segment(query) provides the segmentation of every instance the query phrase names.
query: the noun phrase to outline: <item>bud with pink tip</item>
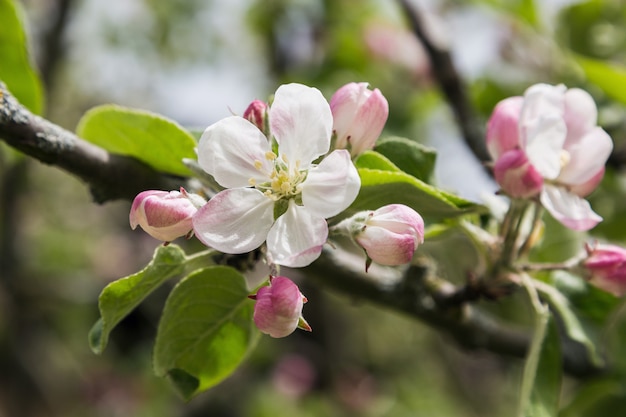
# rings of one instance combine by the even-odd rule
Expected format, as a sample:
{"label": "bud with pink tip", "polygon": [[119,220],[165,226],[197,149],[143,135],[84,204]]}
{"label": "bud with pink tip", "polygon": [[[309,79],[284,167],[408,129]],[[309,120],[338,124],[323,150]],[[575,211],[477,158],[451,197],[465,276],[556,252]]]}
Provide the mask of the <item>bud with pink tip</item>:
{"label": "bud with pink tip", "polygon": [[192,217],[205,202],[203,198],[195,194],[189,194],[182,187],[180,191],[170,191],[148,190],[137,195],[134,200],[130,212],[129,219],[132,230],[139,226],[152,237],[165,242],[169,242],[181,236],[189,235],[192,231]]}
{"label": "bud with pink tip", "polygon": [[529,161],[524,151],[518,149],[514,149],[506,152],[499,157],[493,166],[494,177],[503,190],[508,196],[516,198],[528,198],[537,195],[541,192],[543,185],[543,178]]}
{"label": "bud with pink tip", "polygon": [[595,244],[597,245],[587,247],[588,256],[582,263],[582,265],[590,275],[590,283],[600,288],[617,296],[623,296],[626,292],[626,249],[615,245],[607,244]]}
{"label": "bud with pink tip", "polygon": [[358,83],[352,82],[338,89],[333,95],[330,101],[330,105],[333,117],[333,130],[336,135],[336,148],[343,149],[349,149],[353,157],[372,148],[380,135],[387,120],[389,111],[387,100],[378,89],[369,90],[367,82]]}
{"label": "bud with pink tip", "polygon": [[366,271],[372,261],[382,265],[392,266],[405,264],[410,262],[418,245],[424,242],[424,223],[422,217],[415,211],[409,207],[401,204],[391,204],[372,211],[359,212],[350,218],[341,222],[334,228],[341,233],[347,234],[353,238],[355,242],[365,250],[368,258],[366,265]]}
{"label": "bud with pink tip", "polygon": [[252,101],[246,109],[243,114],[243,118],[244,118],[252,123],[262,132],[267,133],[268,131],[268,125],[267,121],[268,107],[267,103],[257,99]]}
{"label": "bud with pink tip", "polygon": [[302,316],[303,305],[307,300],[300,291],[297,285],[288,278],[280,276],[276,277],[271,277],[269,286],[262,287],[258,290],[257,294],[249,297],[256,301],[253,318],[254,322],[261,332],[268,334],[272,337],[279,338],[285,337],[294,332],[297,327],[311,332],[311,328]]}

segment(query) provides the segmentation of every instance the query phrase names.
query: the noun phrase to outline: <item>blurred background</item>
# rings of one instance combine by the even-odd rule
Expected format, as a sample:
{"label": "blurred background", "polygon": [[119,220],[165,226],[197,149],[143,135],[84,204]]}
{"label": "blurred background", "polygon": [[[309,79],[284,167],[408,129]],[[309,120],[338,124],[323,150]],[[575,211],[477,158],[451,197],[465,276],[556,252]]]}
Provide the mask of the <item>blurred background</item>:
{"label": "blurred background", "polygon": [[[0,142],[0,417],[61,416],[378,416],[510,416],[516,401],[522,361],[482,352],[467,352],[421,323],[303,282],[302,290],[311,302],[304,309],[314,333],[298,332],[286,339],[262,338],[257,350],[230,379],[186,404],[151,369],[151,348],[167,287],[156,292],[113,332],[110,345],[101,357],[90,352],[86,335],[98,317],[97,297],[106,283],[142,269],[159,243],[140,231],[131,232],[128,222],[129,201],[118,201],[96,206],[82,181],[54,168],[20,156]],[[26,0],[22,4],[34,60],[46,89],[45,117],[72,131],[83,113],[93,106],[111,102],[161,113],[192,129],[201,129],[232,113],[241,114],[252,99],[266,99],[282,82],[298,82],[318,87],[328,99],[339,86],[351,81],[366,81],[383,92],[390,104],[390,116],[384,135],[402,135],[440,149],[436,175],[437,185],[476,201],[496,189],[463,142],[449,106],[440,93],[428,56],[410,29],[399,3],[387,0]],[[587,79],[570,54],[624,64],[626,51],[626,6],[623,1],[441,0],[411,1],[423,14],[433,40],[450,48],[454,63],[465,83],[481,129],[497,100],[521,93],[531,84],[544,81],[589,89],[600,107],[600,124],[613,136],[617,147],[602,187],[590,198],[594,207],[606,220],[595,232],[597,236],[625,242],[626,204],[623,174],[626,107]],[[524,302],[513,297],[501,313],[520,320],[527,312]],[[451,277],[464,272],[443,268]],[[435,241],[429,251],[441,250]],[[565,387],[576,387],[574,378]]]}

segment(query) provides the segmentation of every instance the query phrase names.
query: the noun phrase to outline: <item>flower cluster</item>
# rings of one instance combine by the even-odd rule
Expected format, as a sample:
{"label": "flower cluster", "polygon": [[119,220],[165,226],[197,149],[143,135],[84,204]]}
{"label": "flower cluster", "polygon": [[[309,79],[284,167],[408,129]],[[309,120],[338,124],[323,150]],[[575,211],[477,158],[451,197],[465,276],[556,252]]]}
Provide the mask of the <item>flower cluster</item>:
{"label": "flower cluster", "polygon": [[514,198],[529,198],[538,196],[541,203],[554,218],[569,228],[582,231],[591,229],[602,220],[591,208],[588,202],[583,198],[596,188],[604,173],[604,166],[613,146],[610,136],[597,125],[597,107],[588,92],[576,88],[568,89],[561,85],[556,86],[538,84],[529,88],[523,96],[510,97],[500,102],[494,110],[488,123],[487,134],[487,147],[494,160],[494,177],[504,192]]}
{"label": "flower cluster", "polygon": [[360,189],[359,176],[347,150],[335,150],[329,153],[333,121],[329,104],[317,89],[298,84],[288,84],[278,88],[268,112],[270,138],[266,136],[258,127],[239,116],[228,117],[208,127],[200,139],[198,146],[198,161],[201,167],[226,189],[213,197],[193,216],[193,227],[197,237],[208,246],[227,253],[244,253],[255,249],[267,241],[267,254],[270,262],[291,267],[306,266],[318,257],[328,236],[327,218],[337,215],[348,207],[355,199]]}
{"label": "flower cluster", "polygon": [[[197,150],[199,166],[210,175],[222,189],[207,201],[197,195],[181,191],[145,191],[137,196],[131,209],[130,222],[134,229],[138,224],[150,235],[167,243],[177,237],[194,235],[206,245],[223,252],[233,254],[249,252],[266,244],[265,256],[268,264],[300,267],[308,265],[320,255],[329,233],[327,219],[338,215],[354,201],[360,189],[360,178],[351,158],[373,147],[388,117],[388,103],[379,90],[369,90],[366,83],[349,83],[338,90],[328,103],[319,90],[299,84],[289,84],[278,87],[271,105],[255,99],[241,116],[227,117],[208,127],[200,138]],[[396,210],[386,214],[380,209],[369,214],[354,237],[365,249],[371,259],[386,265],[395,265],[410,261],[418,242],[423,241],[423,222],[417,213],[408,220],[405,210]],[[306,300],[296,285],[286,277],[270,277],[269,285],[260,289],[252,298],[256,300],[254,321],[259,329],[273,337],[285,337],[299,327],[306,330],[311,330],[301,314]],[[399,225],[406,220],[412,225]]]}

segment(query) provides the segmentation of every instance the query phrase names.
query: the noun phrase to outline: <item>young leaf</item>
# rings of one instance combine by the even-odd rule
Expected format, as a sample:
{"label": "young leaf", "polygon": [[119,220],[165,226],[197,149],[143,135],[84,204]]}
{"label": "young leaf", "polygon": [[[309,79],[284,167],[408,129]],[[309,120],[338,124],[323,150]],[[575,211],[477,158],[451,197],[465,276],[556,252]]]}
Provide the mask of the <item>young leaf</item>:
{"label": "young leaf", "polygon": [[569,301],[558,289],[548,284],[535,280],[534,282],[537,290],[548,304],[553,313],[559,320],[566,335],[572,340],[580,344],[585,350],[591,362],[600,365],[604,365],[604,360],[598,351],[593,341],[588,335],[579,319],[575,314]]}
{"label": "young leaf", "polygon": [[377,152],[371,151],[366,151],[361,154],[358,157],[355,161],[355,167],[360,168],[376,169],[386,171],[392,171],[399,172],[402,170],[398,167],[391,161],[388,158]]}
{"label": "young leaf", "polygon": [[349,211],[376,209],[384,205],[396,203],[404,204],[416,210],[424,217],[434,220],[457,216],[482,210],[481,206],[431,186],[416,178],[403,172],[397,172],[385,170],[366,168],[360,168],[359,172],[361,179],[361,190],[355,202],[350,206]]}
{"label": "young leaf", "polygon": [[195,158],[196,141],[191,134],[175,122],[163,116],[154,113],[112,105],[104,105],[89,110],[80,120],[77,129],[77,135],[111,152],[134,157],[163,172],[187,177],[191,172],[183,162],[183,158]]}
{"label": "young leaf", "polygon": [[242,361],[257,341],[259,333],[252,320],[254,303],[248,298],[249,293],[244,277],[234,269],[221,266],[213,266],[193,273],[181,281],[172,291],[166,303],[158,329],[154,353],[154,370],[157,375],[167,377],[181,395],[187,400],[217,384],[231,374]]}
{"label": "young leaf", "polygon": [[185,255],[181,248],[171,244],[167,246],[159,246],[156,250],[152,260],[142,271],[111,283],[105,287],[99,298],[99,306],[101,317],[91,330],[89,336],[90,348],[97,354],[102,353],[107,345],[109,335],[115,326],[152,292],[167,280],[180,274],[184,271]]}
{"label": "young leaf", "polygon": [[436,158],[436,151],[432,148],[427,147],[421,144],[402,137],[388,137],[378,141],[375,147],[375,151],[383,155],[393,162],[399,169],[425,182],[429,182],[433,174]]}
{"label": "young leaf", "polygon": [[31,65],[28,53],[26,36],[21,22],[19,5],[17,1],[9,0],[0,0],[0,81],[4,82],[13,95],[27,108],[36,114],[41,114],[43,107],[43,91],[40,79]]}

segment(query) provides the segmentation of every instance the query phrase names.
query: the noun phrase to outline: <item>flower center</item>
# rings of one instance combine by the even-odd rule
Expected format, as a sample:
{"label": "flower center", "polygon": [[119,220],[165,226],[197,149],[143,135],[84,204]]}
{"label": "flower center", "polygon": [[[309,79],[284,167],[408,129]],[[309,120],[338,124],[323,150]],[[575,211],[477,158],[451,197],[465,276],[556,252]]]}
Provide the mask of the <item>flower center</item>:
{"label": "flower center", "polygon": [[[295,161],[292,167],[285,155],[278,156],[272,152],[267,152],[265,156],[267,160],[273,162],[273,169],[269,174],[270,181],[258,184],[251,178],[250,184],[264,193],[269,198],[275,201],[299,197],[301,193],[301,185],[306,178],[307,170],[300,170],[300,161]],[[260,170],[262,165],[261,161],[255,161],[255,166]]]}

